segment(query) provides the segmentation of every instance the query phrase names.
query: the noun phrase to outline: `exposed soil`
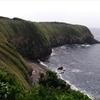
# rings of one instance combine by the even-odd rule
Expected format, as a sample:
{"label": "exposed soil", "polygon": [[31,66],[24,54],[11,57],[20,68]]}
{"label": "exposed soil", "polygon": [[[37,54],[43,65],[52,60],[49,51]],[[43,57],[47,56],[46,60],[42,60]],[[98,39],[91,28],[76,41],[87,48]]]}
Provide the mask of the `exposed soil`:
{"label": "exposed soil", "polygon": [[46,67],[35,62],[34,61],[26,60],[26,61],[30,68],[29,74],[32,86],[33,85],[36,84],[34,85],[38,84],[39,73],[44,73],[45,75],[46,69],[47,71]]}

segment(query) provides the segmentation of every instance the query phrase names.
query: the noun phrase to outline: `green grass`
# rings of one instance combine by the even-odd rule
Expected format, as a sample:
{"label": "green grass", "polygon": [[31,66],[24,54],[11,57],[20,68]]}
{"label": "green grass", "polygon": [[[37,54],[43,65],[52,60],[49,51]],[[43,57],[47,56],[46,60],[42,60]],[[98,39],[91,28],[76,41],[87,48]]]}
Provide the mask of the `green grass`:
{"label": "green grass", "polygon": [[42,22],[38,23],[34,23],[38,26],[39,29],[44,31],[46,31],[42,33],[50,35],[53,34],[57,34],[55,35],[59,34],[60,35],[65,34],[69,35],[82,36],[86,34],[86,32],[89,32],[87,28],[87,27],[80,25],[75,25],[63,23],[59,23],[58,21],[58,23],[52,22],[48,23],[50,22]]}
{"label": "green grass", "polygon": [[[24,56],[25,57],[32,59],[38,59],[42,57],[46,56],[51,53],[51,47],[59,46],[59,45],[75,43],[81,43],[79,42],[81,41],[77,42],[78,39],[82,39],[85,36],[91,36],[89,37],[93,38],[93,36],[87,27],[80,25],[74,25],[65,23],[57,22],[36,22],[26,21],[22,19],[16,18],[12,19],[6,18],[1,17],[0,20],[0,32],[6,37],[8,41],[14,45],[20,54]],[[84,41],[84,39],[82,43],[86,43]]]}
{"label": "green grass", "polygon": [[92,37],[90,38],[94,38],[90,31],[89,30],[86,26],[78,25],[74,25],[65,23],[53,22],[38,22],[40,23],[35,23],[35,24],[42,32],[46,37],[47,38],[49,42],[52,47],[62,45],[68,43],[66,44],[79,43],[85,43],[86,41],[85,42],[83,38],[83,42],[79,41],[78,43],[77,41],[78,39],[82,40],[83,37],[89,38],[86,36]]}
{"label": "green grass", "polygon": [[50,53],[50,49],[48,41],[45,35],[41,33],[43,32],[42,31],[38,29],[38,28],[33,22],[21,20],[19,19],[12,19],[14,20],[9,19],[5,19],[1,18],[0,21],[0,30],[3,35],[7,38],[10,43],[12,43],[21,54],[26,57],[26,56],[32,58],[37,58],[41,55],[43,55],[43,51],[45,55],[46,54],[45,52],[49,50]]}
{"label": "green grass", "polygon": [[29,84],[29,78],[27,72],[28,74],[28,68],[27,64],[22,57],[11,44],[9,44],[4,36],[0,33],[0,66],[1,66],[6,69],[10,72],[16,75],[20,81],[24,88],[29,88],[30,87]]}
{"label": "green grass", "polygon": [[31,37],[35,39],[34,40],[37,38],[41,40],[41,39],[45,41],[46,37],[48,39],[50,35],[60,35],[65,34],[69,35],[82,36],[86,34],[91,34],[91,33],[87,27],[86,26],[78,25],[74,25],[65,23],[55,22],[38,22],[40,23],[36,22],[26,21],[21,19],[15,18],[14,19],[2,18],[1,16],[0,21],[0,30],[7,38],[10,37],[16,37],[23,36],[27,38],[27,37]]}

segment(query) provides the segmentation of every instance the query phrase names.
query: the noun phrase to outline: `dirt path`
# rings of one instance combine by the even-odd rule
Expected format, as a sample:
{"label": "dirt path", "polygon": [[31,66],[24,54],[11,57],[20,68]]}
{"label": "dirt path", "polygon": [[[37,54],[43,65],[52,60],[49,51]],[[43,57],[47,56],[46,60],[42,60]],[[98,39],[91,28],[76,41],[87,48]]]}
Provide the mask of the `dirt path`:
{"label": "dirt path", "polygon": [[26,60],[26,61],[28,64],[30,68],[30,72],[29,73],[31,81],[32,86],[33,85],[39,83],[37,82],[39,77],[39,73],[45,73],[47,69],[46,68],[46,67],[32,61]]}

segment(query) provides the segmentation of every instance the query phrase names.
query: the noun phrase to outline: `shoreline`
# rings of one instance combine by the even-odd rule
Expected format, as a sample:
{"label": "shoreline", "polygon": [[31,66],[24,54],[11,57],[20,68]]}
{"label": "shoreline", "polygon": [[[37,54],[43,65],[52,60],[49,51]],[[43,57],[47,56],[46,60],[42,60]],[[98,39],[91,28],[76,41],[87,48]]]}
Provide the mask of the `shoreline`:
{"label": "shoreline", "polygon": [[[27,59],[28,60],[25,59],[29,67],[31,72],[32,72],[30,76],[30,82],[32,86],[34,85],[38,85],[39,72],[40,73],[44,73],[45,74],[47,70],[48,70],[46,66],[42,65],[40,61],[40,63],[38,63],[34,61],[29,60]],[[74,87],[73,89],[73,87],[74,85],[69,83],[66,79],[65,81],[61,76],[58,78],[60,78],[66,82],[66,83],[71,85],[71,89],[78,91],[78,90],[86,95],[90,98],[92,99],[94,98],[89,95],[89,94],[82,91]],[[55,70],[56,73],[60,75],[57,71]]]}
{"label": "shoreline", "polygon": [[28,73],[30,77],[30,81],[31,85],[39,84],[38,83],[39,73],[44,73],[45,74],[48,69],[47,70],[46,66],[43,66],[43,65],[33,61],[26,59],[24,60],[26,61],[28,65],[30,70],[29,69],[29,73]]}

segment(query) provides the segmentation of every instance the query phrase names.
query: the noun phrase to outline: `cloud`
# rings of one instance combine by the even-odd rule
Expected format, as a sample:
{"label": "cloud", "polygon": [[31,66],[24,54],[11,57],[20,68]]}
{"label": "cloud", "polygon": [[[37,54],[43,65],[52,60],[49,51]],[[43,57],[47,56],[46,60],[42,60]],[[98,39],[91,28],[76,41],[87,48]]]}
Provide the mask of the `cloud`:
{"label": "cloud", "polygon": [[0,15],[3,16],[9,17],[11,18],[16,17],[23,18],[27,20],[38,21],[60,21],[67,22],[71,23],[82,24],[86,25],[90,27],[94,27],[94,22],[97,28],[98,26],[99,28],[100,24],[99,25],[98,21],[100,17],[100,5],[99,7],[100,1],[98,0],[3,0],[1,1],[0,2]]}

